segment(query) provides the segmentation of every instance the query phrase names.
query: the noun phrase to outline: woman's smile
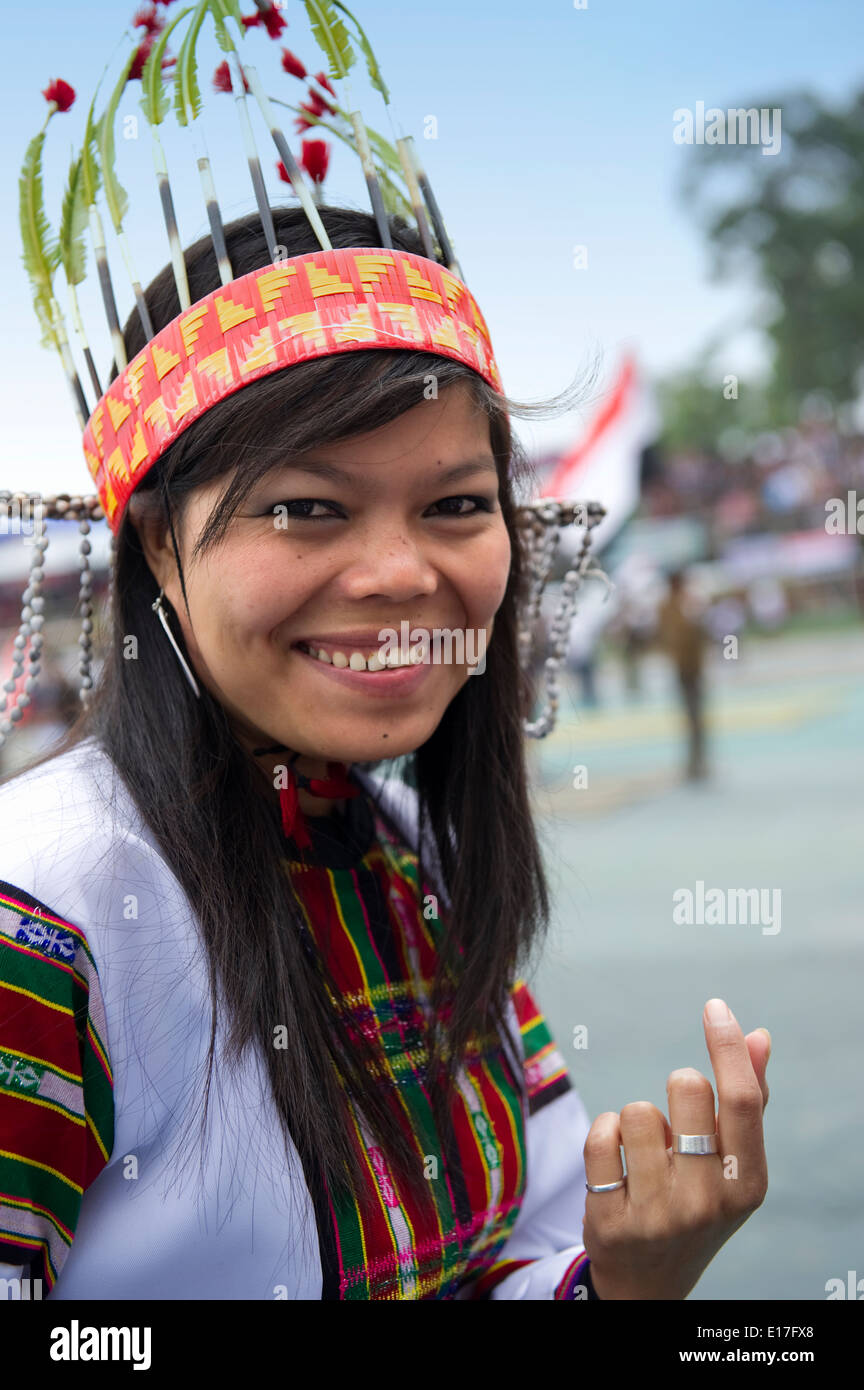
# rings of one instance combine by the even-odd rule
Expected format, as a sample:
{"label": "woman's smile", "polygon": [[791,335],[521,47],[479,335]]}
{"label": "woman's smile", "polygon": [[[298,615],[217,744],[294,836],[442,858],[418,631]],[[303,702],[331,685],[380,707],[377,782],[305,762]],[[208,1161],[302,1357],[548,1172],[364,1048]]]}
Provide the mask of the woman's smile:
{"label": "woman's smile", "polygon": [[[378,664],[381,669],[370,669],[366,662],[362,668],[354,657],[364,660],[361,654],[354,652],[350,659],[351,665],[343,652],[336,651],[334,655],[342,658],[342,663],[307,649],[305,643],[295,643],[291,648],[306,662],[310,669],[353,690],[380,697],[397,697],[411,694],[420,688],[432,668],[429,662],[411,660],[410,653],[405,653],[407,664],[395,666],[384,666],[375,655],[370,659]],[[416,645],[412,650],[419,654],[419,649]]]}

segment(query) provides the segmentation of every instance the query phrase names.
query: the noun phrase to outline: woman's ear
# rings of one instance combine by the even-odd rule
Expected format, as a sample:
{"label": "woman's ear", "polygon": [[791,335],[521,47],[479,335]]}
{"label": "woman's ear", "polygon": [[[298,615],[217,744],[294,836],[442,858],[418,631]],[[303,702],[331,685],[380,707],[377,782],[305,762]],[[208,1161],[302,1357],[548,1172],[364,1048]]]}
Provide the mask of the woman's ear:
{"label": "woman's ear", "polygon": [[170,538],[170,531],[167,525],[160,499],[152,495],[133,493],[128,502],[129,522],[136,530],[144,555],[158,585],[168,592],[170,580],[176,573],[176,563]]}

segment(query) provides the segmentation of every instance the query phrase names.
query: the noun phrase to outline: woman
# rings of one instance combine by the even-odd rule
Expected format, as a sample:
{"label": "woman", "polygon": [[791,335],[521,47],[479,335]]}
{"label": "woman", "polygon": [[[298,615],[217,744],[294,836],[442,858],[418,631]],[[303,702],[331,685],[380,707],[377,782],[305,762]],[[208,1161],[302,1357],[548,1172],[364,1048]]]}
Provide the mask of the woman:
{"label": "woman", "polygon": [[[44,1279],[53,1298],[681,1298],[764,1194],[765,1039],[730,1022],[705,1022],[719,1089],[722,1152],[737,1155],[740,1179],[726,1183],[719,1155],[668,1152],[673,1133],[661,1111],[643,1101],[590,1122],[532,997],[519,978],[548,921],[548,894],[528,797],[522,721],[529,707],[517,653],[516,604],[522,579],[512,497],[522,461],[500,396],[464,363],[418,351],[371,351],[326,356],[273,374],[216,403],[179,436],[133,492],[117,538],[109,653],[95,698],[58,752],[0,787],[0,1044],[6,1075],[0,1094],[0,1247],[10,1266]],[[468,655],[378,670],[382,632],[462,630],[485,655],[474,676]],[[712,1085],[689,1069],[669,1079],[674,1132],[714,1135]],[[377,245],[375,222],[359,212],[320,208],[333,247]],[[256,218],[225,229],[235,276],[268,262]],[[208,241],[185,253],[193,303],[219,286]],[[168,268],[145,293],[156,331],[180,311]],[[300,212],[277,213],[277,236],[291,258],[315,248]],[[392,218],[394,247],[422,255],[415,233]],[[145,341],[136,319],[124,331],[130,361]],[[153,613],[159,599],[171,618],[171,643]]]}

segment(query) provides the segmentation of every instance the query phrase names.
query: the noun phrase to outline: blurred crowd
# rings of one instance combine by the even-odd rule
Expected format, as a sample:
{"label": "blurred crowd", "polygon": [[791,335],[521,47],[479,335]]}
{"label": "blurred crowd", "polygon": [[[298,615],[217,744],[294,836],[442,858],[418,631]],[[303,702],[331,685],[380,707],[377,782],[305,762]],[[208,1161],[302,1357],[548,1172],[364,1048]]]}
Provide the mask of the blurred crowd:
{"label": "blurred crowd", "polygon": [[697,517],[708,524],[714,549],[735,535],[812,529],[825,526],[827,499],[843,497],[851,490],[864,497],[864,433],[841,434],[830,420],[813,419],[793,428],[767,432],[753,438],[736,429],[725,432],[714,450],[687,450],[664,457],[662,465],[643,481],[641,515],[657,518],[683,516]]}

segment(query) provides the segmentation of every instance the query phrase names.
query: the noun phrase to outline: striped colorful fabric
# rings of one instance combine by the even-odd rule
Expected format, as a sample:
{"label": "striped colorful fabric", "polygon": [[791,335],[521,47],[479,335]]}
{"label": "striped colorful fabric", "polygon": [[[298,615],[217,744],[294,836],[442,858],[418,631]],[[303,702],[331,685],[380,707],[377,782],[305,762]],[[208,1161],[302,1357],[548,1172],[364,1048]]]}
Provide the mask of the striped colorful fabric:
{"label": "striped colorful fabric", "polygon": [[[315,849],[314,861],[283,860],[314,946],[325,955],[339,991],[338,1007],[381,1046],[378,1075],[413,1142],[428,1181],[421,1196],[403,1192],[359,1116],[352,1136],[366,1165],[368,1205],[332,1197],[312,1162],[304,1169],[317,1220],[324,1300],[482,1298],[499,1280],[526,1262],[499,1259],[519,1215],[526,1186],[525,1090],[529,1115],[572,1086],[566,1067],[524,981],[515,984],[512,995],[525,1049],[524,1077],[516,1078],[497,1037],[475,1038],[460,1076],[453,1112],[456,1148],[445,1153],[433,1116],[427,1080],[429,999],[441,922],[430,882],[418,896],[419,859],[364,793],[350,802],[345,825],[334,832],[333,818],[306,818]],[[107,1162],[114,1142],[113,1085],[102,996],[94,961],[83,931],[11,884],[0,883],[0,1263],[29,1264],[50,1292],[72,1245],[83,1194]]]}
{"label": "striped colorful fabric", "polygon": [[71,1247],[83,1192],[106,1164],[114,1142],[113,1079],[107,1051],[104,1009],[96,968],[83,932],[36,899],[9,884],[0,882],[0,1261],[15,1265],[33,1263],[32,1276],[42,1279],[47,1292],[53,1287]]}
{"label": "striped colorful fabric", "polygon": [[[339,1004],[350,1021],[381,1042],[380,1075],[430,1177],[423,1200],[400,1191],[382,1154],[356,1119],[354,1141],[366,1162],[373,1214],[362,1214],[356,1201],[335,1202],[316,1174],[309,1177],[317,1212],[325,1299],[341,1300],[453,1298],[468,1283],[484,1294],[490,1265],[502,1279],[495,1259],[514,1228],[526,1182],[524,1117],[519,1090],[497,1038],[476,1039],[463,1069],[453,1113],[458,1152],[445,1155],[433,1122],[426,1075],[428,1000],[442,920],[434,915],[434,890],[426,880],[418,899],[418,861],[381,815],[373,811],[365,853],[340,867],[317,862],[284,861],[312,938],[326,957],[341,995]],[[530,1104],[535,1110],[572,1085],[562,1060],[524,981],[514,988],[514,1000],[525,1043]]]}

